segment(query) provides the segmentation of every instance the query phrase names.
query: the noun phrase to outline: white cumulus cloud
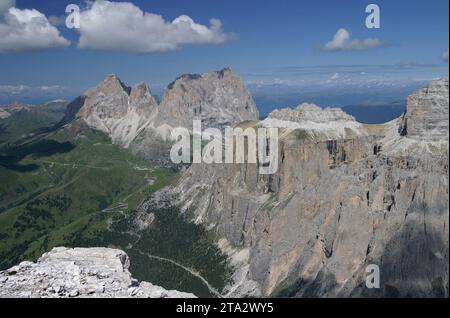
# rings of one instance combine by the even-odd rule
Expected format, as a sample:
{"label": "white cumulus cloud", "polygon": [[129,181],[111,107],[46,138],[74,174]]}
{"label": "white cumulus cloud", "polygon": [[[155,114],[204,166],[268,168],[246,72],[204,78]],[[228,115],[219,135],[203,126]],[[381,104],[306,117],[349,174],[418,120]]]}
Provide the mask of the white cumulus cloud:
{"label": "white cumulus cloud", "polygon": [[322,50],[328,52],[346,51],[359,50],[366,50],[379,47],[383,45],[382,41],[377,38],[370,38],[363,40],[355,39],[351,39],[351,35],[345,28],[340,28],[336,33],[331,41],[330,41],[323,46]]}
{"label": "white cumulus cloud", "polygon": [[442,57],[443,61],[448,63],[449,61],[449,50],[447,50],[447,51],[443,53]]}
{"label": "white cumulus cloud", "polygon": [[187,15],[182,15],[172,21],[166,21],[159,15],[142,11],[140,8],[129,2],[112,2],[104,0],[99,0],[89,3],[88,7],[81,11],[80,22],[80,38],[78,46],[82,48],[143,53],[172,51],[189,44],[220,44],[228,40],[230,36],[223,31],[221,21],[217,19],[210,19],[210,26],[199,24]]}
{"label": "white cumulus cloud", "polygon": [[22,10],[14,7],[16,1],[4,0],[0,0],[0,53],[11,52],[16,52],[33,51],[52,48],[69,46],[70,42],[60,35],[59,31],[50,23],[45,15],[34,9],[26,9]]}
{"label": "white cumulus cloud", "polygon": [[0,20],[2,15],[10,8],[15,7],[16,1],[14,0],[0,0]]}

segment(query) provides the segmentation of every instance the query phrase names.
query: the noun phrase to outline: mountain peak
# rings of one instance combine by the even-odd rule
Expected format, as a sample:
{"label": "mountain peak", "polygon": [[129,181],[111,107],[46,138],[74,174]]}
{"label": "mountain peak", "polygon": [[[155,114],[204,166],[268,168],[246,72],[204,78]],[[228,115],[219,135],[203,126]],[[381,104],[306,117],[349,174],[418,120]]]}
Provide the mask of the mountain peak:
{"label": "mountain peak", "polygon": [[449,112],[449,78],[445,77],[433,81],[426,87],[410,95],[407,100],[407,110],[403,118],[399,129],[401,134],[410,138],[428,141],[433,141],[448,140],[449,136],[449,124],[448,120]]}
{"label": "mountain peak", "polygon": [[222,78],[228,75],[233,75],[233,76],[235,75],[231,69],[232,68],[224,68],[221,70],[213,72],[215,73],[221,78]]}
{"label": "mountain peak", "polygon": [[170,90],[174,89],[175,85],[186,81],[190,81],[200,79],[202,78],[202,75],[198,74],[183,74],[175,79],[175,80],[168,85],[167,89]]}
{"label": "mountain peak", "polygon": [[201,75],[197,74],[185,74],[179,77],[168,86],[161,103],[161,115],[159,119],[159,124],[165,123],[173,127],[177,126],[192,127],[192,119],[202,119],[206,127],[221,127],[229,125],[233,125],[246,120],[257,120],[259,116],[258,111],[249,91],[247,89],[243,81],[229,69],[224,69],[219,71],[215,71]]}
{"label": "mountain peak", "polygon": [[314,104],[304,103],[293,109],[287,108],[279,110],[275,110],[269,114],[269,117],[281,120],[297,122],[301,123],[302,122],[329,123],[335,121],[347,121],[351,122],[356,121],[354,117],[346,113],[340,108],[322,108]]}
{"label": "mountain peak", "polygon": [[151,91],[147,84],[143,82],[140,82],[131,88],[130,94],[130,98],[132,99],[141,98],[146,95],[151,95]]}
{"label": "mountain peak", "polygon": [[66,115],[63,124],[65,124],[76,118],[81,119],[91,127],[101,131],[109,135],[113,141],[126,147],[128,147],[131,142],[155,114],[158,106],[148,87],[145,83],[140,83],[131,88],[125,85],[114,73],[106,77],[102,82],[71,103],[67,109]]}
{"label": "mountain peak", "polygon": [[206,73],[202,75],[193,73],[191,74],[187,73],[180,76],[176,78],[173,82],[168,85],[168,89],[170,90],[174,88],[177,84],[183,84],[181,83],[192,81],[204,79],[209,79],[213,77],[219,79],[223,79],[226,77],[231,77],[240,78],[229,68],[223,68],[223,69]]}
{"label": "mountain peak", "polygon": [[158,103],[155,97],[153,96],[149,87],[146,83],[140,82],[131,88],[129,100],[130,106],[136,108],[137,112],[145,117],[151,112],[158,107]]}
{"label": "mountain peak", "polygon": [[214,127],[218,128],[230,125],[234,125],[247,120],[259,120],[258,111],[251,95],[242,80],[229,69],[224,69],[202,75],[194,74],[184,74],[177,78],[173,83],[168,86],[160,105],[152,95],[149,87],[144,83],[139,83],[131,88],[126,86],[115,74],[108,75],[101,83],[73,102],[69,106],[63,124],[69,122],[76,117],[82,119],[90,126],[106,133],[112,137],[113,141],[128,147],[136,136],[147,128],[152,129],[164,125],[175,127],[179,126],[191,128],[193,119],[201,119],[205,127]]}
{"label": "mountain peak", "polygon": [[105,80],[112,79],[118,79],[118,76],[116,74],[112,73],[110,74],[108,74],[105,79]]}
{"label": "mountain peak", "polygon": [[122,82],[118,76],[114,74],[110,74],[99,84],[92,90],[86,94],[90,94],[93,90],[101,91],[105,93],[106,94],[114,92],[119,92],[123,91],[130,96],[131,88],[127,86]]}

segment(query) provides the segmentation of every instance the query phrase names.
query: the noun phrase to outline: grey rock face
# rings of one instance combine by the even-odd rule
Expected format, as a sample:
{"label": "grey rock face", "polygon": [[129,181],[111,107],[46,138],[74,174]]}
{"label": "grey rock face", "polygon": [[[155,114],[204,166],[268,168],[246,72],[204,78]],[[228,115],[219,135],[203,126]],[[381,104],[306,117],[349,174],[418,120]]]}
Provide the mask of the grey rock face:
{"label": "grey rock face", "polygon": [[[448,152],[434,147],[434,141],[426,139],[412,144],[410,138],[399,133],[402,120],[382,125],[360,125],[361,134],[348,135],[344,138],[331,139],[327,133],[315,139],[295,129],[283,127],[279,150],[280,168],[274,175],[260,175],[256,164],[224,165],[192,165],[183,177],[175,192],[180,194],[180,203],[185,211],[195,211],[194,221],[214,230],[218,238],[239,251],[249,251],[246,280],[234,281],[243,288],[257,282],[262,295],[278,295],[298,297],[448,297],[449,232],[448,169]],[[439,85],[440,89],[432,89],[433,94],[419,100],[415,108],[422,110],[430,125],[413,125],[417,136],[437,136],[435,128],[439,127],[442,146],[448,149],[448,125],[445,137],[445,118],[431,119],[435,106],[438,112],[448,113],[448,103],[440,96],[448,96],[448,85]],[[371,263],[380,267],[381,289],[367,289],[365,285],[366,269]],[[406,143],[409,147],[423,147],[429,151],[393,151],[395,147],[404,147]],[[409,107],[406,117],[419,122],[417,113]],[[306,115],[299,116],[298,122],[304,123]],[[436,102],[430,96],[436,96]]]}
{"label": "grey rock face", "polygon": [[192,130],[192,120],[201,119],[204,128],[234,125],[243,121],[258,119],[258,111],[252,98],[241,79],[228,69],[201,75],[183,75],[169,85],[159,106],[148,86],[142,83],[132,88],[126,87],[115,75],[110,75],[100,84],[75,100],[70,104],[62,124],[68,124],[73,120],[83,120],[92,128],[99,130],[108,134],[112,139],[116,143],[146,156],[150,153],[153,159],[160,158],[156,161],[166,162],[170,151],[170,138],[171,130],[175,127],[184,127]]}
{"label": "grey rock face", "polygon": [[67,123],[74,119],[82,119],[91,127],[106,133],[111,136],[113,142],[117,143],[127,148],[140,132],[146,128],[149,123],[156,115],[158,110],[156,101],[149,89],[145,84],[139,84],[132,88],[126,86],[114,75],[110,75],[101,83],[96,87],[90,90],[83,96],[78,98],[69,105],[65,118],[62,122]]}
{"label": "grey rock face", "polygon": [[400,128],[400,132],[408,137],[423,140],[427,140],[438,141],[444,139],[448,140],[449,134],[449,121],[447,120],[449,116],[449,78],[443,78],[433,82],[427,87],[415,93],[408,97],[407,106],[407,112],[404,117]]}
{"label": "grey rock face", "polygon": [[15,298],[33,298],[48,297],[52,298],[77,297],[89,297],[108,298],[112,297],[123,298],[133,297],[142,298],[190,298],[195,296],[191,294],[174,291],[169,291],[146,282],[139,282],[132,278],[128,270],[130,263],[127,255],[123,251],[105,248],[81,248],[69,249],[61,247],[54,249],[40,258],[37,263],[24,262],[5,271],[0,273],[0,297]]}
{"label": "grey rock face", "polygon": [[192,119],[201,119],[205,127],[220,127],[233,125],[248,120],[257,120],[259,116],[256,106],[250,94],[246,88],[242,80],[229,69],[225,69],[220,71],[210,73],[203,75],[183,75],[170,84],[164,95],[161,105],[161,114],[157,121],[161,124],[167,124],[173,127],[183,127],[192,128]]}

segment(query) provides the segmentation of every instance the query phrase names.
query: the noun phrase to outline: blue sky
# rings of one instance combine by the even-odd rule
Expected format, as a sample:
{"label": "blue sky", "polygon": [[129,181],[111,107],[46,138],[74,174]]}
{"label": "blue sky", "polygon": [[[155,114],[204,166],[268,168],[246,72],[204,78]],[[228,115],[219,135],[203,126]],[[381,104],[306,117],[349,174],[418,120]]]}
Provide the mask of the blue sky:
{"label": "blue sky", "polygon": [[[251,85],[284,84],[298,86],[316,83],[340,85],[381,81],[400,83],[426,80],[448,74],[448,62],[443,61],[442,55],[448,50],[448,20],[449,0],[418,1],[354,0],[343,1],[327,0],[304,1],[294,0],[247,0],[243,1],[171,0],[158,1],[136,0],[132,2],[143,11],[161,15],[168,22],[181,15],[186,15],[199,24],[208,26],[211,18],[221,19],[223,33],[232,36],[223,43],[189,44],[172,51],[143,53],[123,52],[76,47],[80,34],[61,25],[57,26],[61,36],[70,41],[70,46],[34,51],[0,53],[0,83],[4,94],[8,87],[44,87],[61,86],[65,88],[61,95],[75,95],[94,85],[110,73],[116,73],[127,85],[145,81],[158,92],[181,73],[201,73],[226,67],[230,67],[239,74]],[[379,47],[363,50],[346,50],[335,52],[325,52],[321,49],[341,27],[347,30],[353,39],[377,38],[384,44]],[[33,8],[48,16],[63,17],[66,4],[75,3],[85,7],[84,2],[71,0],[45,0],[41,1],[17,0],[16,7],[20,9]],[[365,25],[365,7],[370,3],[377,3],[381,10],[381,29],[367,29]]]}

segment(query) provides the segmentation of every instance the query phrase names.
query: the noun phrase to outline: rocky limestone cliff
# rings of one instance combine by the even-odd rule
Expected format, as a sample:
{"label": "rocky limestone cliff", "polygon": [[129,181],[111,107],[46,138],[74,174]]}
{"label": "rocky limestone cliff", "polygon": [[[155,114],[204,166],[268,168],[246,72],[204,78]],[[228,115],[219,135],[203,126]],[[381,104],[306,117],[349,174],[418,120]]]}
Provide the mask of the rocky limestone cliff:
{"label": "rocky limestone cliff", "polygon": [[[328,134],[336,127],[349,130],[335,123],[355,123],[353,119],[337,110],[320,110],[308,104],[305,109],[277,111],[268,118],[272,127],[281,117],[280,166],[278,172],[272,175],[260,175],[256,164],[224,165],[191,165],[174,191],[184,212],[192,214],[193,220],[214,232],[223,251],[229,254],[237,270],[227,291],[230,296],[250,295],[304,297],[448,297],[449,232],[448,169],[448,117],[435,117],[432,113],[448,113],[448,79],[442,79],[410,97],[408,110],[404,117],[411,123],[412,130],[405,135],[403,128],[405,120],[401,118],[384,125],[358,125],[351,134]],[[366,269],[369,264],[379,265],[381,274],[381,289],[369,289],[365,288]],[[268,125],[266,120],[255,125]],[[412,139],[427,136],[424,140]]]}
{"label": "rocky limestone cliff", "polygon": [[449,121],[444,119],[449,118],[449,110],[448,106],[449,100],[449,80],[447,77],[431,82],[429,86],[409,96],[407,102],[407,111],[402,120],[400,128],[400,132],[403,136],[407,136],[411,138],[428,141],[437,141],[449,138]]}
{"label": "rocky limestone cliff", "polygon": [[192,119],[202,119],[202,124],[206,127],[217,127],[232,126],[238,123],[248,120],[257,120],[259,117],[258,111],[251,95],[245,86],[244,82],[229,69],[222,70],[202,75],[185,75],[181,76],[168,86],[161,103],[161,114],[158,120],[158,124],[167,124],[173,127],[179,127],[177,126],[192,128]]}
{"label": "rocky limestone cliff", "polygon": [[383,145],[385,153],[396,156],[417,156],[421,157],[425,154],[430,154],[448,156],[449,123],[448,119],[449,111],[449,78],[443,78],[434,81],[428,86],[408,97],[407,106],[407,111],[403,117],[386,124],[386,131],[385,136],[381,142]]}
{"label": "rocky limestone cliff", "polygon": [[102,248],[81,248],[69,249],[60,246],[43,255],[36,263],[24,262],[0,273],[0,298],[39,298],[43,297],[56,298],[72,297],[123,298],[133,297],[140,298],[191,298],[196,296],[191,294],[174,291],[169,291],[147,282],[139,282],[132,278],[128,269],[130,264],[128,256],[122,251],[114,249]]}
{"label": "rocky limestone cliff", "polygon": [[65,117],[62,123],[69,123],[75,119],[79,119],[83,120],[91,127],[101,131],[109,135],[115,143],[128,147],[138,134],[147,127],[150,122],[154,119],[158,111],[158,106],[148,87],[144,84],[139,84],[131,88],[126,86],[114,75],[110,75],[100,84],[72,102],[69,106]]}
{"label": "rocky limestone cliff", "polygon": [[160,157],[164,152],[168,153],[164,147],[165,140],[170,138],[171,129],[175,127],[185,127],[192,130],[192,120],[201,118],[203,127],[221,127],[225,125],[233,125],[246,120],[258,120],[258,112],[251,96],[241,79],[228,69],[223,70],[202,75],[183,75],[169,85],[160,104],[156,100],[152,95],[148,86],[142,83],[130,88],[125,85],[114,75],[110,75],[100,84],[75,100],[70,104],[62,124],[68,124],[73,120],[79,119],[85,121],[90,127],[107,133],[115,143],[134,150],[142,154],[155,153]]}

